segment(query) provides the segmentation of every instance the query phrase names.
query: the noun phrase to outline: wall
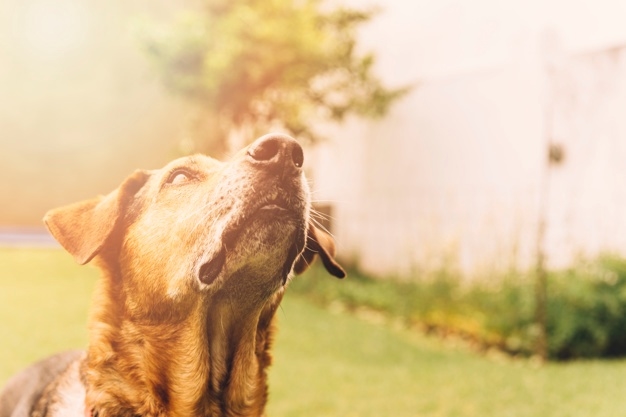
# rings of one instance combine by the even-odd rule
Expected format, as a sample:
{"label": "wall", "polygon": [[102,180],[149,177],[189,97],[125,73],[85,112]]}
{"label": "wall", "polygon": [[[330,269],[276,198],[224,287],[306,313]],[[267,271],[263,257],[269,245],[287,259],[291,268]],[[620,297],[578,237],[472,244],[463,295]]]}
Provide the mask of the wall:
{"label": "wall", "polygon": [[[618,42],[626,41],[624,25],[618,25],[615,15],[623,12],[624,4],[602,0],[593,8],[556,1],[506,4],[484,1],[468,3],[459,1],[402,3],[395,1],[384,2],[382,15],[363,31],[364,49],[374,50],[379,58],[378,73],[392,84],[414,83],[415,89],[393,108],[388,118],[376,122],[352,121],[342,129],[328,131],[334,139],[316,154],[320,167],[315,182],[319,198],[334,202],[334,230],[342,257],[358,261],[366,270],[381,274],[413,275],[445,265],[472,275],[532,266],[536,258],[538,221],[544,206],[547,226],[544,242],[549,267],[564,267],[579,257],[612,250],[626,255],[626,224],[620,211],[626,206],[622,162],[626,157],[626,123],[621,115],[626,107],[626,64]],[[558,141],[566,150],[565,162],[546,173],[547,140]],[[547,198],[540,203],[547,183]]]}

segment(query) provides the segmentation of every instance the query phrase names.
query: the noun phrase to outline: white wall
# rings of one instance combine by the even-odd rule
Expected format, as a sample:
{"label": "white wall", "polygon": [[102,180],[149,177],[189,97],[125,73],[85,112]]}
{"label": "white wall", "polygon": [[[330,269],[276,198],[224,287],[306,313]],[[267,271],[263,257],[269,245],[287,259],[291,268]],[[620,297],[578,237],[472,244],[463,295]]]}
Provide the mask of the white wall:
{"label": "white wall", "polygon": [[[626,160],[626,123],[620,113],[626,109],[626,66],[621,58],[604,58],[606,48],[626,40],[626,27],[617,16],[626,16],[626,3],[599,1],[589,7],[583,2],[548,1],[502,2],[493,1],[384,2],[384,12],[361,33],[366,49],[374,49],[379,60],[378,71],[392,86],[419,81],[415,89],[393,108],[389,117],[379,122],[354,121],[334,132],[334,141],[318,152],[319,165],[315,182],[320,198],[335,202],[334,229],[342,256],[355,259],[371,272],[406,275],[415,270],[432,270],[448,259],[468,274],[511,267],[528,268],[535,258],[539,206],[546,156],[546,136],[551,135],[566,147],[566,162],[553,172],[548,203],[548,228],[545,242],[550,267],[565,266],[578,255],[608,250],[626,251],[626,227],[620,215],[626,204],[621,161]],[[549,79],[545,64],[547,56],[558,64],[557,77]],[[609,87],[596,87],[597,79],[607,80]],[[571,81],[565,88],[559,84],[564,77]],[[595,49],[600,55],[584,53]],[[556,38],[556,46],[546,45]]]}

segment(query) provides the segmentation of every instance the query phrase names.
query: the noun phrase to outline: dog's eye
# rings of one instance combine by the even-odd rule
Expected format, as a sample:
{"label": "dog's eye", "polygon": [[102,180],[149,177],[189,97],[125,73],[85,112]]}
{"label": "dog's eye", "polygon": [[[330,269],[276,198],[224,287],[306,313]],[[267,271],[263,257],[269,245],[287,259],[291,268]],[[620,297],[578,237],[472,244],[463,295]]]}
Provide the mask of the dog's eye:
{"label": "dog's eye", "polygon": [[174,171],[169,175],[169,176],[166,182],[166,184],[172,184],[176,185],[185,183],[193,179],[193,176],[186,170],[179,169]]}

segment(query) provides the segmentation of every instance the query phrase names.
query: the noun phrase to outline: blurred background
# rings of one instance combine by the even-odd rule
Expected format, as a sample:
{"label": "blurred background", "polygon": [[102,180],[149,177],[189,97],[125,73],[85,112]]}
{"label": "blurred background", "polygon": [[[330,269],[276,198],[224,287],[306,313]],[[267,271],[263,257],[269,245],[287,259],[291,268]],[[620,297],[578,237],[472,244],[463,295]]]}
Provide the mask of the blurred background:
{"label": "blurred background", "polygon": [[[626,151],[626,3],[616,0],[436,1],[371,0],[355,1],[236,0],[231,1],[115,0],[94,3],[76,0],[3,0],[0,4],[0,235],[4,245],[52,244],[40,222],[47,209],[112,191],[134,168],[154,169],[179,156],[200,151],[222,158],[271,129],[290,132],[306,146],[306,167],[321,220],[336,238],[339,257],[365,282],[391,281],[404,286],[384,300],[340,294],[318,296],[328,303],[343,296],[342,302],[401,316],[407,323],[449,331],[510,352],[562,358],[624,355],[626,346],[626,267],[621,259],[626,255],[626,189],[624,182]],[[402,311],[396,311],[399,297],[413,294]]]}
{"label": "blurred background", "polygon": [[[624,54],[626,29],[621,20],[626,8],[620,1],[579,2],[559,1],[500,2],[493,0],[424,2],[378,1],[343,3],[344,9],[376,12],[349,27],[354,57],[370,54],[376,59],[368,70],[389,89],[404,89],[382,112],[386,116],[373,119],[346,114],[339,125],[305,111],[306,122],[322,133],[322,140],[310,141],[307,164],[319,201],[331,215],[341,255],[378,274],[408,275],[417,270],[430,270],[452,260],[465,273],[529,267],[536,259],[539,222],[545,217],[545,252],[549,266],[566,267],[576,256],[626,250],[625,189],[621,185],[626,125],[621,114],[626,105]],[[199,98],[188,90],[203,88],[207,81],[233,83],[217,70],[172,69],[184,59],[220,56],[227,47],[269,50],[259,44],[231,46],[239,33],[230,25],[227,33],[216,31],[223,22],[201,17],[211,12],[203,2],[145,1],[112,1],[97,5],[71,0],[6,0],[0,6],[0,82],[3,99],[0,103],[0,177],[0,226],[40,226],[43,212],[56,206],[110,191],[134,168],[156,168],[175,157],[198,150],[224,157],[224,147],[208,141],[213,136],[230,137],[238,129],[238,146],[277,124],[245,129],[219,126],[221,117],[203,110],[229,100],[210,92]],[[287,79],[290,61],[278,53],[262,65],[288,67],[274,70]],[[284,38],[309,29],[292,22],[272,29]],[[557,144],[564,157],[546,172],[549,145]],[[215,45],[195,45],[191,33],[200,27]],[[226,71],[249,61],[224,57]],[[321,42],[340,42],[323,33],[311,32]],[[259,100],[257,92],[242,93],[241,101]],[[245,18],[239,9],[221,20]],[[329,76],[321,69],[306,81]],[[331,11],[340,5],[329,2],[323,5]],[[277,2],[271,7],[280,8],[291,2]],[[303,42],[289,47],[311,47]]]}

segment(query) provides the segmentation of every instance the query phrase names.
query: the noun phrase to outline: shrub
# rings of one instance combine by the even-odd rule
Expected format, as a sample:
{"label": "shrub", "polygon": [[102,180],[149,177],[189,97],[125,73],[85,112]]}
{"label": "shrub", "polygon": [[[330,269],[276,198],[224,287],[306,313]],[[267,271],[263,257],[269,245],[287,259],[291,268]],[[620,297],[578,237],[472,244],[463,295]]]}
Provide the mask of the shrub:
{"label": "shrub", "polygon": [[[334,282],[317,268],[313,268],[307,277],[296,278],[291,285],[290,292],[300,293],[323,304],[340,303],[349,309],[370,308],[406,322],[440,334],[456,334],[469,339],[482,347],[496,347],[512,354],[532,355],[539,331],[535,321],[534,283],[532,275],[514,274],[489,280],[480,280],[467,284],[448,271],[441,271],[429,278],[407,282],[390,279],[375,279],[352,268],[348,277],[343,283]],[[626,260],[613,256],[603,256],[593,261],[581,262],[571,269],[549,273],[548,279],[548,297],[547,314],[548,352],[551,359],[563,359],[626,356]]]}
{"label": "shrub", "polygon": [[553,274],[549,282],[548,293],[548,336],[549,350],[551,357],[562,359],[582,357],[605,357],[626,355],[626,260],[615,257],[604,256],[592,262],[584,263],[564,272]]}

